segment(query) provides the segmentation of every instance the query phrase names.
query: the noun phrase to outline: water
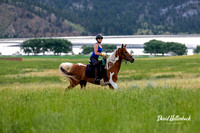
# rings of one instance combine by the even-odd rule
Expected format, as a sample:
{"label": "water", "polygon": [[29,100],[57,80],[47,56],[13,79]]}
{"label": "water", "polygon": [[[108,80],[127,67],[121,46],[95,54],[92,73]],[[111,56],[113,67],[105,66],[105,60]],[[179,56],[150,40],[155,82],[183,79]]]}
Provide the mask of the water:
{"label": "water", "polygon": [[[104,38],[102,44],[116,44],[119,48],[121,44],[127,44],[127,48],[129,52],[133,49],[134,55],[143,55],[147,54],[143,52],[143,44],[153,39],[160,40],[166,42],[178,42],[184,44],[185,44],[188,49],[188,55],[192,55],[193,53],[193,49],[196,48],[197,45],[200,45],[200,35],[133,35],[129,36],[104,36]],[[12,55],[16,53],[19,53],[24,55],[23,51],[20,51],[20,47],[19,46],[22,42],[32,38],[14,38],[10,39],[0,39],[0,51],[2,55]],[[95,36],[78,36],[76,37],[51,37],[54,38],[67,39],[73,43],[73,52],[74,54],[78,54],[82,52],[81,47],[83,45],[92,45],[96,42],[95,40]]]}

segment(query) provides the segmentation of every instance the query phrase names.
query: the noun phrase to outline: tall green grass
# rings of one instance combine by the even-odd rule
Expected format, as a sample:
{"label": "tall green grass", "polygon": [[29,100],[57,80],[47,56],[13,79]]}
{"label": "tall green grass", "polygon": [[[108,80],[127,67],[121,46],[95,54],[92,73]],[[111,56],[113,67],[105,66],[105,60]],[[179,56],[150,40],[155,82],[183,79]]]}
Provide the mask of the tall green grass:
{"label": "tall green grass", "polygon": [[[139,132],[176,132],[180,133],[185,132],[197,132],[199,123],[199,106],[197,106],[199,102],[199,91],[195,90],[183,90],[175,88],[164,89],[160,88],[147,87],[142,89],[133,89],[115,91],[109,90],[86,90],[82,91],[75,89],[64,93],[61,88],[51,88],[37,91],[29,90],[12,90],[4,89],[0,94],[0,113],[0,132],[46,132],[50,133],[59,132],[95,132],[99,133],[106,132],[122,132],[126,133]],[[191,115],[191,121],[168,122],[164,121],[157,121],[157,115],[169,116],[167,115],[178,115],[187,117]]]}
{"label": "tall green grass", "polygon": [[[58,68],[61,62],[84,63],[88,63],[88,58],[84,57],[82,58],[70,56],[65,57],[35,56],[25,57],[23,62],[0,60],[0,132],[14,132],[18,133],[31,132],[35,133],[42,132],[59,132],[63,133],[70,132],[117,132],[123,133],[142,132],[179,132],[177,133],[189,132],[194,133],[199,131],[200,105],[200,84],[196,82],[189,87],[184,88],[188,84],[183,82],[192,80],[198,81],[200,77],[200,55],[193,55],[195,56],[144,58],[136,58],[135,63],[122,63],[118,80],[119,90],[115,91],[111,90],[106,87],[96,86],[88,84],[84,90],[80,90],[79,85],[72,90],[65,92],[64,90],[70,82],[63,81],[63,76],[59,75]],[[157,121],[158,114],[164,117],[171,115],[177,115],[186,117],[191,116],[191,121]],[[176,81],[182,80],[183,87],[178,87],[168,84],[161,86],[154,85],[151,81],[160,82],[165,80]],[[144,86],[139,86],[138,82],[143,82]],[[54,75],[49,75],[48,72],[54,72]],[[177,82],[177,86],[181,86],[179,82]],[[195,89],[193,86],[197,86]]]}

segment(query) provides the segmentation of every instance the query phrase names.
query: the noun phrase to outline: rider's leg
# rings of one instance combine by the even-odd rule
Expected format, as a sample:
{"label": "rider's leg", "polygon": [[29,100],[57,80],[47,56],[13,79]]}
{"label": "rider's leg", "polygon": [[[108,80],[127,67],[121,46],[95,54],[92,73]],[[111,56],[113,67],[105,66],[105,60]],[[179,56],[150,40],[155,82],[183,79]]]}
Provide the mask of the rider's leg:
{"label": "rider's leg", "polygon": [[99,84],[100,82],[98,71],[98,67],[97,65],[94,69],[94,73],[95,77],[94,82],[95,84]]}
{"label": "rider's leg", "polygon": [[95,71],[95,76],[94,83],[97,84],[104,85],[104,81],[102,77],[102,75],[100,69],[101,66],[99,65],[100,66],[96,67],[94,73]]}

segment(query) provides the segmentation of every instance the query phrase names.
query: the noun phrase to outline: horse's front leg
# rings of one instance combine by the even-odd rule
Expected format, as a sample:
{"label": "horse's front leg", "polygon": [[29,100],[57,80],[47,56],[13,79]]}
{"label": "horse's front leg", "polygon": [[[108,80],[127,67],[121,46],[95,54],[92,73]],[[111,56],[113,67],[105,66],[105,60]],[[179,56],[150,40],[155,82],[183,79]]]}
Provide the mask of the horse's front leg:
{"label": "horse's front leg", "polygon": [[113,86],[110,84],[109,83],[109,88],[114,90]]}
{"label": "horse's front leg", "polygon": [[112,87],[114,89],[118,89],[118,87],[117,83],[113,81],[113,78],[114,72],[111,73],[110,71],[110,76],[109,83],[110,83],[109,87],[111,88]]}

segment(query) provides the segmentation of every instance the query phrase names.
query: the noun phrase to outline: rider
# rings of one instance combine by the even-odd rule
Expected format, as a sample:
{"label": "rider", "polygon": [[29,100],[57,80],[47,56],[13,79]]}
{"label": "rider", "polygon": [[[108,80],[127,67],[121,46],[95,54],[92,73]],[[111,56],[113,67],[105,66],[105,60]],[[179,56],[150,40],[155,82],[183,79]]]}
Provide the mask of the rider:
{"label": "rider", "polygon": [[[107,58],[107,56],[101,52],[103,51],[101,43],[103,38],[104,37],[100,34],[98,34],[97,33],[96,38],[97,43],[94,44],[93,52],[90,58],[91,64],[94,65],[98,66],[99,60],[98,61],[99,55],[105,58]],[[100,83],[100,79],[98,79],[98,67],[95,67],[95,72],[94,70],[95,77],[94,82],[98,84]]]}

